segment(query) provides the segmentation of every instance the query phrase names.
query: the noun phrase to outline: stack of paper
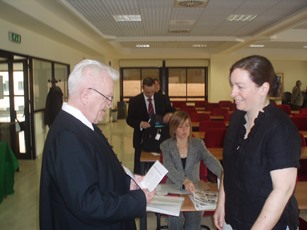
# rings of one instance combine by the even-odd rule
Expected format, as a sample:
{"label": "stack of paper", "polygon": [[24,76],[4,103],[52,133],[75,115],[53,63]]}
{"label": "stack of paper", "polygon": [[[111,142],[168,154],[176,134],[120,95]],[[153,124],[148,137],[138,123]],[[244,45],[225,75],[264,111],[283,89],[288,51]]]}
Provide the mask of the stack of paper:
{"label": "stack of paper", "polygon": [[191,196],[190,194],[190,198],[194,205],[196,210],[205,210],[203,211],[215,210],[216,208],[218,197],[218,192],[208,191],[199,190],[195,190]]}
{"label": "stack of paper", "polygon": [[183,203],[184,199],[183,197],[167,196],[155,196],[153,200],[148,204],[146,210],[148,211],[175,216],[179,216],[180,210]]}

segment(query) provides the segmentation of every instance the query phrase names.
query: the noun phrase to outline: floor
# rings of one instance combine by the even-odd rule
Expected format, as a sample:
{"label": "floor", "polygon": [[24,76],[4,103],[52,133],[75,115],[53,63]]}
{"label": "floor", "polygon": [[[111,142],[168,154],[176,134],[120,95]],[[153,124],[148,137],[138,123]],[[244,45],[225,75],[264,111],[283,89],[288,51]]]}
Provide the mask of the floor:
{"label": "floor", "polygon": [[[36,160],[19,160],[20,167],[20,171],[15,174],[15,193],[7,197],[0,205],[0,229],[19,230],[38,230],[38,210],[39,188],[41,157]],[[126,125],[125,120],[117,120],[116,122],[99,125],[113,147],[118,157],[127,168],[133,169],[133,159],[134,151],[132,145],[132,128]],[[155,230],[156,226],[155,214],[149,213],[147,222],[148,230]],[[212,221],[210,217],[203,218],[203,224],[210,226],[213,230]],[[307,219],[307,211],[305,211],[300,214],[305,219]],[[136,219],[137,225],[139,225],[139,221]]]}

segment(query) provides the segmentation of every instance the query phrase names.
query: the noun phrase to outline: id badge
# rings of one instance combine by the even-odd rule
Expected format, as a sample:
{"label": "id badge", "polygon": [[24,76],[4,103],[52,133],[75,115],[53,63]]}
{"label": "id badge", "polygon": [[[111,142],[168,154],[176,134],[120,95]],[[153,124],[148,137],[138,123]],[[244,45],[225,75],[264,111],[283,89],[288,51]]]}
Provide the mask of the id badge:
{"label": "id badge", "polygon": [[161,134],[159,133],[157,133],[155,137],[155,140],[159,141],[161,137]]}

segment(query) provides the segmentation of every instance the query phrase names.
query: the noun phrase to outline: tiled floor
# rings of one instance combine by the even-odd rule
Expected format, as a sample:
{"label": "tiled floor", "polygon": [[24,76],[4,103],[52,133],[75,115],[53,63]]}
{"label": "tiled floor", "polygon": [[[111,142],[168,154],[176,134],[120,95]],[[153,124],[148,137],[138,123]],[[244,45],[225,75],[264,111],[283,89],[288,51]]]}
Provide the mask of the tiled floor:
{"label": "tiled floor", "polygon": [[[40,157],[36,160],[19,160],[20,170],[15,176],[15,194],[8,196],[0,205],[0,229],[17,230],[38,230],[38,214],[39,184],[41,159]],[[133,159],[134,151],[132,145],[132,128],[126,125],[125,120],[119,120],[116,122],[100,126],[112,145],[118,157],[127,168],[133,169]],[[148,224],[148,230],[155,230],[156,226],[155,214],[150,213],[148,216],[147,226]],[[212,227],[211,218],[207,217],[203,219],[203,223],[211,227]],[[300,213],[307,220],[307,211]],[[138,226],[139,222],[140,221],[136,220]]]}

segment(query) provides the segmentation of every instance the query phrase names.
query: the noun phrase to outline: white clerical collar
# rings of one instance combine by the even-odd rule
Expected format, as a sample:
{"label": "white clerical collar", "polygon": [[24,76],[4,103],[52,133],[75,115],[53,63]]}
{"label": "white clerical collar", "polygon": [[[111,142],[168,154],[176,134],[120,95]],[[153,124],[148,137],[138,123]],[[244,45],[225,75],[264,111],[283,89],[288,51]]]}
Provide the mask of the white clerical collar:
{"label": "white clerical collar", "polygon": [[84,124],[90,128],[90,129],[94,130],[94,128],[91,122],[84,116],[80,110],[70,105],[65,102],[64,102],[62,106],[62,110],[64,110],[66,112],[70,114],[79,120]]}

